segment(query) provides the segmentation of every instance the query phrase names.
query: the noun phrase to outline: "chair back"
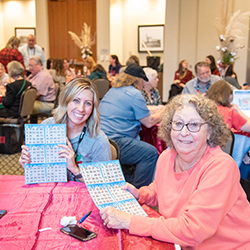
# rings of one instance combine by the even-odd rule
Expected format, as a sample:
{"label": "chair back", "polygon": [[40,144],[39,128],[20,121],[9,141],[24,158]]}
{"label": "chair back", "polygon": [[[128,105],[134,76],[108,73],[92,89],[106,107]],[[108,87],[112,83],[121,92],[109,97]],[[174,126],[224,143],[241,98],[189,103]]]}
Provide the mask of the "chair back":
{"label": "chair back", "polygon": [[120,158],[120,149],[116,143],[110,139],[109,140],[111,151],[111,160],[116,160]]}
{"label": "chair back", "polygon": [[109,89],[110,84],[108,80],[106,79],[96,79],[94,80],[93,81],[93,82],[96,86],[98,92],[99,98],[100,101]]}
{"label": "chair back", "polygon": [[227,153],[232,156],[233,152],[235,138],[234,134],[230,129],[230,134],[231,134],[225,147],[221,149],[225,152],[226,153]]}
{"label": "chair back", "polygon": [[55,83],[55,96],[54,107],[55,109],[58,105],[58,100],[60,92],[60,87],[59,83]]}
{"label": "chair back", "polygon": [[34,87],[30,86],[25,90],[24,90],[21,96],[19,109],[20,117],[23,118],[28,116],[31,115],[33,109],[34,103],[36,99],[37,91]]}

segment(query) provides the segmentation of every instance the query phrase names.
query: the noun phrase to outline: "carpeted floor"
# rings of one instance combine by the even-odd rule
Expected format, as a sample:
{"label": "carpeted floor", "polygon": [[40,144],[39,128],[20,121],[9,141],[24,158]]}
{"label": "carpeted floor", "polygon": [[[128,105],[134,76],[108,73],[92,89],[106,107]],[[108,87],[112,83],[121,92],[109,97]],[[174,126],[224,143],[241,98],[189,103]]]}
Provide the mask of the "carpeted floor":
{"label": "carpeted floor", "polygon": [[22,153],[17,153],[15,154],[10,154],[12,155],[6,154],[0,154],[0,175],[24,175],[24,170],[18,161],[21,154]]}

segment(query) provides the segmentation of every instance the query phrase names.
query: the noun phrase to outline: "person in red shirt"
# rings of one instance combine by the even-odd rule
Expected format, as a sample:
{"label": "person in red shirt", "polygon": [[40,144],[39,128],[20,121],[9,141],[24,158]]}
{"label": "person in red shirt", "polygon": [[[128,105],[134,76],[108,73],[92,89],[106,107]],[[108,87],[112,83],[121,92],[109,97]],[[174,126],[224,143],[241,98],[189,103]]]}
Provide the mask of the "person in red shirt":
{"label": "person in red shirt", "polygon": [[[236,104],[231,104],[232,98],[233,97],[232,92],[233,94],[232,89],[229,83],[224,80],[220,80],[216,82],[209,88],[209,89],[207,93],[208,98],[214,100],[217,105],[219,113],[223,114],[225,124],[235,133],[239,134],[243,134],[249,137],[250,137],[250,118],[244,114]],[[249,133],[244,133],[247,132]]]}
{"label": "person in red shirt", "polygon": [[169,92],[169,100],[176,95],[181,94],[182,91],[185,86],[185,84],[193,78],[193,76],[192,71],[188,70],[188,62],[185,60],[183,60],[179,62],[178,70],[175,72],[174,81]]}
{"label": "person in red shirt", "polygon": [[0,52],[0,62],[4,65],[6,73],[7,71],[7,64],[12,61],[15,61],[13,60],[20,62],[24,67],[23,56],[18,50],[18,48],[20,44],[20,39],[14,36],[13,35],[8,41],[5,47]]}

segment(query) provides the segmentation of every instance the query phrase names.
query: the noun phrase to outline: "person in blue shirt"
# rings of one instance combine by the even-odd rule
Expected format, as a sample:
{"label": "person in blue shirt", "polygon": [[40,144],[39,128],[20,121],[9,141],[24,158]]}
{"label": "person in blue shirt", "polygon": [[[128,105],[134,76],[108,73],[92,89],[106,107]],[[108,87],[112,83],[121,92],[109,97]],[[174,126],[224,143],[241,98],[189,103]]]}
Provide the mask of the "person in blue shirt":
{"label": "person in blue shirt", "polygon": [[126,180],[138,188],[142,186],[150,184],[152,181],[158,156],[157,148],[139,139],[138,135],[141,128],[141,124],[149,128],[159,123],[161,114],[163,112],[163,108],[153,114],[148,110],[147,105],[141,91],[144,83],[143,80],[148,81],[144,71],[139,65],[134,64],[130,64],[125,70],[116,77],[112,83],[112,87],[105,95],[101,101],[99,108],[100,114],[100,127],[108,137],[117,143],[121,151],[120,162],[125,171],[128,166],[135,165],[135,170],[132,176],[125,176]]}

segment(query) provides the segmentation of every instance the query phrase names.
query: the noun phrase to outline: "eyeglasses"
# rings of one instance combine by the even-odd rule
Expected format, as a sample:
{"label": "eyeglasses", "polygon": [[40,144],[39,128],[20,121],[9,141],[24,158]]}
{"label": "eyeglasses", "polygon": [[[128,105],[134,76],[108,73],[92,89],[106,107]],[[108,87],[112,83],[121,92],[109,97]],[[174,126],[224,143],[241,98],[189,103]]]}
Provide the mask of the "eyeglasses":
{"label": "eyeglasses", "polygon": [[206,122],[204,123],[193,122],[189,123],[185,123],[178,121],[172,121],[171,124],[171,128],[175,131],[181,131],[185,125],[189,131],[192,132],[199,132],[201,128],[202,125],[206,124]]}

